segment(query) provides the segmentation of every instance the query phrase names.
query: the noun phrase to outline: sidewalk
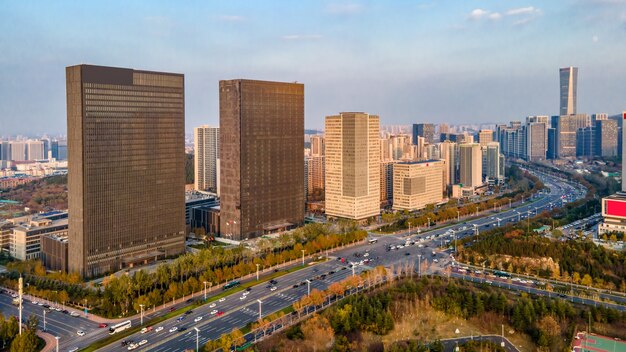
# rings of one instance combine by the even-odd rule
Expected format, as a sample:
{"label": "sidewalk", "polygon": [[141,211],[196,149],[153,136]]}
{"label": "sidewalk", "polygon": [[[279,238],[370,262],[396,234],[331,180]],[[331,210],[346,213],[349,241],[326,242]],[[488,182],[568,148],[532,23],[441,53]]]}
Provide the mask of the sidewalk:
{"label": "sidewalk", "polygon": [[38,337],[42,338],[45,342],[46,343],[44,347],[40,352],[49,352],[56,351],[56,344],[57,342],[55,337],[49,333],[43,332],[37,329],[36,333]]}

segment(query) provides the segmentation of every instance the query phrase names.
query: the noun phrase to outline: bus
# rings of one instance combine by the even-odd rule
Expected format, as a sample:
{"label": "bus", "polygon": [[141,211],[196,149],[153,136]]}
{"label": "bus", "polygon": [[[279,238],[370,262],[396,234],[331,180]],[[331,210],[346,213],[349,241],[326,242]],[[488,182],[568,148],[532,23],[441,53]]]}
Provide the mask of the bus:
{"label": "bus", "polygon": [[501,278],[510,278],[511,276],[510,274],[502,271],[494,271],[494,275],[495,275]]}
{"label": "bus", "polygon": [[240,285],[240,282],[238,281],[233,281],[228,283],[223,286],[223,290],[227,290],[238,286]]}
{"label": "bus", "polygon": [[378,239],[374,238],[370,239],[368,242],[370,243],[368,244],[373,244],[378,242]]}
{"label": "bus", "polygon": [[122,322],[112,326],[109,329],[109,334],[111,335],[122,331],[131,327],[131,320],[127,320],[127,321]]}

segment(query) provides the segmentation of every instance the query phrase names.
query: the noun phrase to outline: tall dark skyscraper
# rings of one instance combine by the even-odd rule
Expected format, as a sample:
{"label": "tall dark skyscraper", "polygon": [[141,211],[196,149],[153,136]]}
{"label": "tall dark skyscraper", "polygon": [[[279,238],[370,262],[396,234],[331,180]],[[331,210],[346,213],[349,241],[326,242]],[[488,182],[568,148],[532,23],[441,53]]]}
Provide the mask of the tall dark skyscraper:
{"label": "tall dark skyscraper", "polygon": [[577,81],[578,67],[567,67],[559,69],[560,77],[560,115],[572,115],[576,114],[577,98]]}
{"label": "tall dark skyscraper", "polygon": [[412,142],[415,146],[417,143],[417,137],[419,136],[425,138],[425,141],[430,144],[433,144],[434,142],[435,127],[434,124],[421,123],[419,124],[413,124]]}
{"label": "tall dark skyscraper", "polygon": [[69,169],[69,270],[87,276],[99,275],[159,258],[184,252],[185,241],[184,166],[184,75],[85,65],[79,65],[66,68]]}
{"label": "tall dark skyscraper", "polygon": [[220,225],[222,237],[238,240],[260,236],[264,234],[285,230],[302,224],[304,219],[305,192],[303,172],[304,166],[304,84],[245,80],[220,81],[220,185],[221,189],[220,210]]}

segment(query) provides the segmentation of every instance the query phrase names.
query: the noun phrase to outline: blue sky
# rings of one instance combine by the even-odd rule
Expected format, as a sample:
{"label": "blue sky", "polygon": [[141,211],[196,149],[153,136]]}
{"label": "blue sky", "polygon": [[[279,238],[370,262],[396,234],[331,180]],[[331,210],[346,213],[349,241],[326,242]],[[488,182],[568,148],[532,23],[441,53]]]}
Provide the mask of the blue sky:
{"label": "blue sky", "polygon": [[0,6],[0,135],[19,133],[65,132],[65,66],[83,63],[185,73],[186,82],[186,130],[201,124],[218,125],[218,80],[242,78],[301,82],[305,84],[306,127],[322,128],[324,116],[341,111],[364,111],[380,114],[383,124],[405,124],[425,121],[459,123],[502,122],[537,114],[553,115],[558,112],[558,67],[571,65],[579,67],[578,111],[590,113],[601,112],[616,113],[626,109],[626,0],[561,0],[557,1],[515,0],[482,1],[460,0],[350,1],[161,1],[5,1]]}

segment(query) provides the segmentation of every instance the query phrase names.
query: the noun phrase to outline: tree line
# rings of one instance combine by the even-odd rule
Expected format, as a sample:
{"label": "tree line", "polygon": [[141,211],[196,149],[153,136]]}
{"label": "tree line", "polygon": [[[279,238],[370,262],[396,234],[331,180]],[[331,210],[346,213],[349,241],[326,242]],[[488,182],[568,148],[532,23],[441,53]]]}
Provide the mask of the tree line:
{"label": "tree line", "polygon": [[263,239],[258,242],[258,250],[249,249],[243,246],[229,249],[219,246],[201,250],[197,253],[184,254],[168,263],[159,265],[151,272],[139,270],[130,275],[111,276],[105,277],[100,288],[91,288],[70,274],[47,274],[36,261],[17,263],[9,268],[10,272],[3,280],[4,285],[16,288],[18,275],[23,275],[27,284],[26,292],[61,303],[83,306],[86,302],[92,313],[109,318],[132,315],[138,313],[142,304],[148,309],[203,290],[207,281],[207,289],[256,272],[258,263],[260,269],[267,269],[302,257],[302,250],[307,255],[313,254],[365,239],[367,235],[366,231],[356,230],[344,233],[331,233],[327,226],[319,224],[309,224],[288,234],[284,234],[276,239]]}

